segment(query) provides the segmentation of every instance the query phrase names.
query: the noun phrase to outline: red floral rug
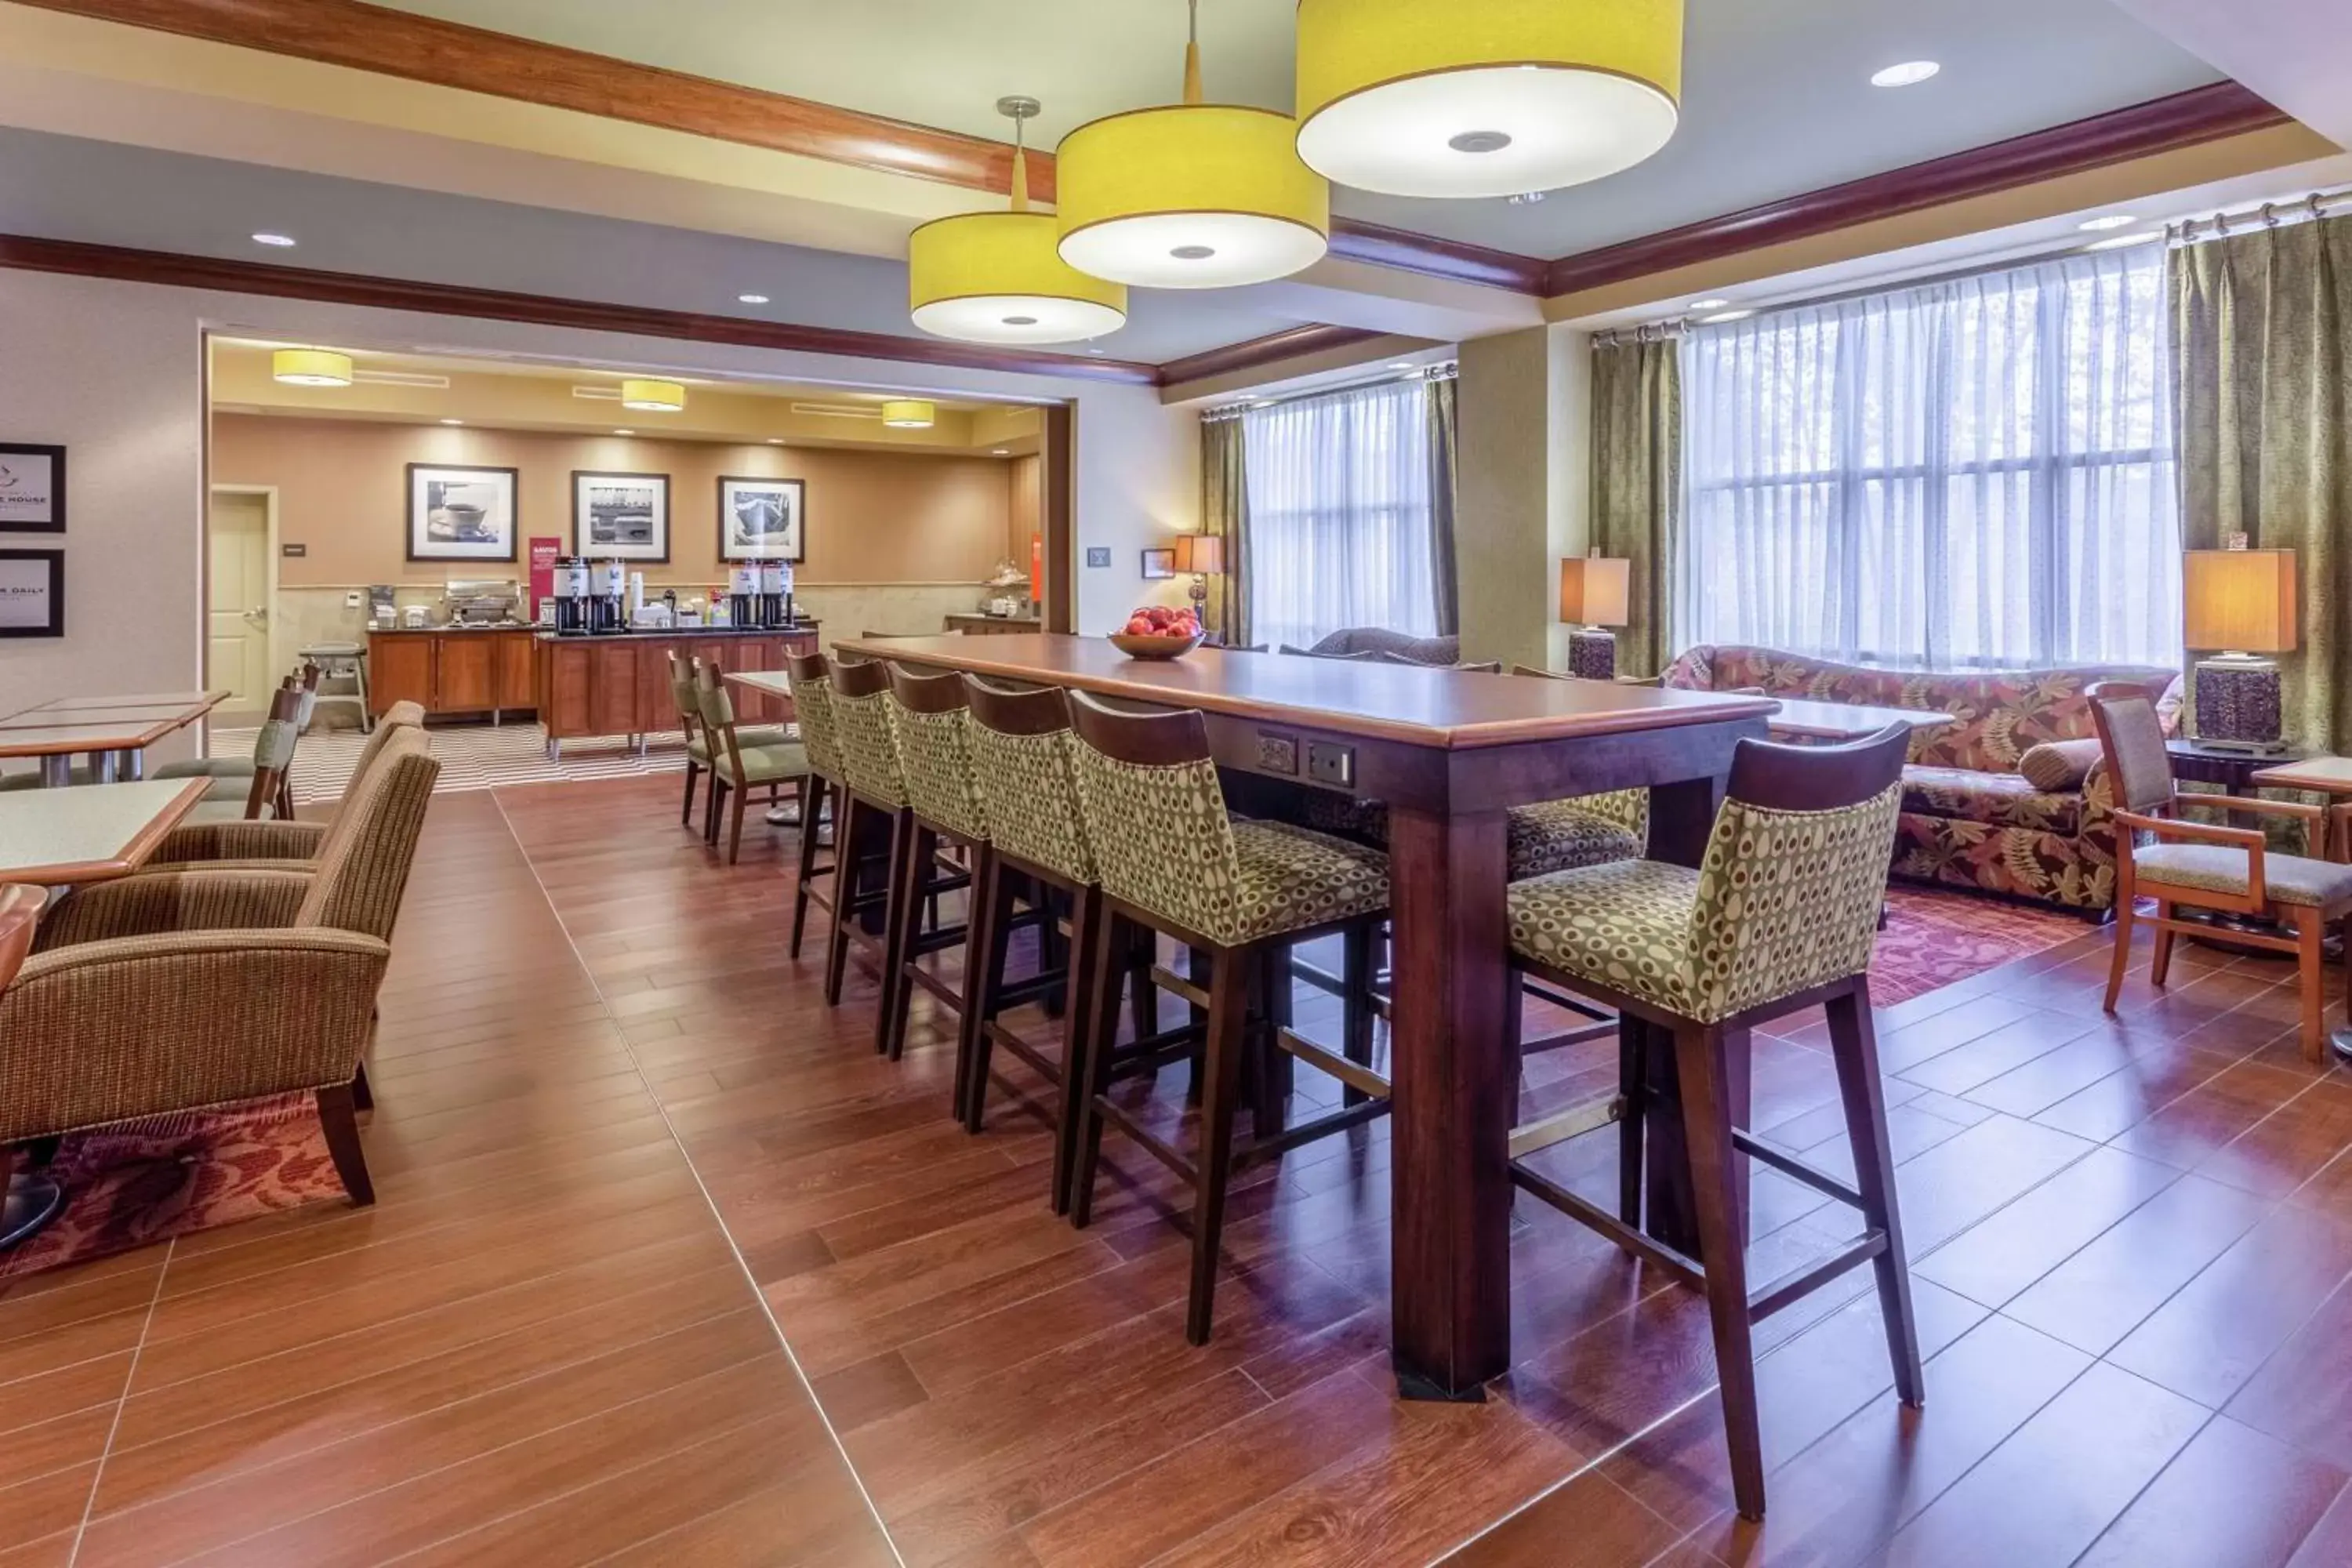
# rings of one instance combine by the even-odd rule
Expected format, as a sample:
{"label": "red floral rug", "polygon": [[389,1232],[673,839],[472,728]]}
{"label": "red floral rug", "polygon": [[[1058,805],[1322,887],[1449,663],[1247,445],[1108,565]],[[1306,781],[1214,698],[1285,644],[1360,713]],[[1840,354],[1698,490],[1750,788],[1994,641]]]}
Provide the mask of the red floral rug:
{"label": "red floral rug", "polygon": [[1873,1003],[1883,1007],[1957,982],[2002,963],[2060,945],[2095,929],[2086,918],[2048,909],[1899,883],[1889,885],[1887,924],[1879,935],[1870,971]]}
{"label": "red floral rug", "polygon": [[184,1233],[345,1194],[331,1163],[310,1095],[294,1094],[223,1110],[152,1119],[67,1137],[47,1172],[64,1184],[69,1199],[63,1213],[32,1239],[0,1255],[0,1281],[108,1255]]}

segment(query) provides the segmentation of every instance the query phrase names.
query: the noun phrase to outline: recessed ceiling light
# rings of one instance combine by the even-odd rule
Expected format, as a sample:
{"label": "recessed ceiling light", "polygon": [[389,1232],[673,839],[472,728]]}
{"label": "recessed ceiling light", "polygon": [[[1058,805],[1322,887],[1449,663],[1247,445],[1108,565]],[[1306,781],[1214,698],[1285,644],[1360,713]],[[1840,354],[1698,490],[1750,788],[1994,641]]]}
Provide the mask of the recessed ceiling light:
{"label": "recessed ceiling light", "polygon": [[1107,351],[1099,347],[1088,347],[1086,352],[1091,355],[1100,356],[1105,354]]}
{"label": "recessed ceiling light", "polygon": [[1405,371],[1417,368],[1412,361],[1402,360],[1389,363],[1387,368],[1393,371]]}
{"label": "recessed ceiling light", "polygon": [[1722,309],[1729,304],[1728,299],[1721,298],[1710,298],[1690,301],[1686,309],[1696,311],[1704,311]]}
{"label": "recessed ceiling light", "polygon": [[618,428],[612,433],[616,437],[627,437],[635,436],[636,432],[631,428]]}
{"label": "recessed ceiling light", "polygon": [[2164,238],[2163,231],[2158,230],[2116,236],[2092,242],[2082,248],[2091,251],[2102,251],[2137,246],[2158,241]]}
{"label": "recessed ceiling light", "polygon": [[2084,221],[2078,226],[2081,230],[2087,232],[2106,232],[2126,227],[2137,220],[2130,214],[2110,214]]}
{"label": "recessed ceiling light", "polygon": [[438,422],[444,426],[460,426],[465,423],[461,418],[445,417]]}
{"label": "recessed ceiling light", "polygon": [[745,293],[738,296],[739,302],[748,305],[763,305],[771,302],[769,295],[755,293]]}
{"label": "recessed ceiling light", "polygon": [[1749,309],[1739,309],[1720,311],[1699,318],[1702,324],[1717,324],[1738,321],[1753,316],[1755,311]]}
{"label": "recessed ceiling light", "polygon": [[281,233],[265,231],[255,233],[250,237],[253,242],[266,247],[284,248],[295,247],[298,242],[294,237]]}
{"label": "recessed ceiling light", "polygon": [[772,437],[767,439],[767,444],[781,446],[785,445],[784,439],[780,437]]}
{"label": "recessed ceiling light", "polygon": [[996,448],[992,450],[992,455],[999,457],[1006,457],[1011,455],[1008,448]]}
{"label": "recessed ceiling light", "polygon": [[1898,88],[1919,84],[1932,79],[1941,71],[1940,63],[1931,60],[1914,60],[1889,66],[1873,74],[1870,79],[1873,85],[1884,88]]}

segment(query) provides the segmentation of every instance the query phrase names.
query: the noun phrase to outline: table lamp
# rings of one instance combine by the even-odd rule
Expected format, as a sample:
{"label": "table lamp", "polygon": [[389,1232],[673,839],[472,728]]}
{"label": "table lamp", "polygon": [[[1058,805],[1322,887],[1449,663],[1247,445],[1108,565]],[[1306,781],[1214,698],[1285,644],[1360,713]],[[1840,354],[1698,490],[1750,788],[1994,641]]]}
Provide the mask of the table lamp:
{"label": "table lamp", "polygon": [[1616,647],[1612,628],[1629,624],[1631,561],[1601,557],[1597,552],[1587,558],[1567,558],[1561,562],[1559,619],[1574,627],[1570,636],[1570,675],[1601,681],[1615,679]]}
{"label": "table lamp", "polygon": [[2185,644],[2190,650],[2221,650],[2194,666],[2197,742],[2207,746],[2260,755],[2283,752],[2281,681],[2278,663],[2263,655],[2292,651],[2297,645],[2297,584],[2294,552],[2287,550],[2253,550],[2238,547],[2187,552],[2184,563]]}
{"label": "table lamp", "polygon": [[1174,568],[1178,573],[1193,574],[1193,581],[1188,591],[1196,616],[1204,628],[1208,626],[1207,605],[1209,575],[1221,574],[1225,570],[1223,536],[1211,534],[1178,535],[1174,544]]}

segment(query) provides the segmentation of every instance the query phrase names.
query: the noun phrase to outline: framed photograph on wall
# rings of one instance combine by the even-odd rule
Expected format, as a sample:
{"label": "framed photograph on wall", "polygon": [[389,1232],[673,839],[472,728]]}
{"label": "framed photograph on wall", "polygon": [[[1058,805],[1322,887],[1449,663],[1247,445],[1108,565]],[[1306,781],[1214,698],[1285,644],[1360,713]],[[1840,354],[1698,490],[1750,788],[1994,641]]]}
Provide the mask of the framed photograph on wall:
{"label": "framed photograph on wall", "polygon": [[517,505],[518,474],[517,468],[413,464],[407,466],[407,559],[411,561],[515,562],[518,558]]}
{"label": "framed photograph on wall", "polygon": [[0,442],[0,532],[64,532],[66,525],[66,448],[62,446]]}
{"label": "framed photograph on wall", "polygon": [[662,474],[573,471],[572,552],[575,555],[650,563],[667,563],[669,559],[669,475]]}
{"label": "framed photograph on wall", "polygon": [[0,549],[0,637],[63,637],[64,552],[60,550]]}
{"label": "framed photograph on wall", "polygon": [[719,480],[719,560],[780,559],[797,563],[805,561],[805,483],[800,479],[761,479],[721,476]]}
{"label": "framed photograph on wall", "polygon": [[1172,548],[1148,548],[1141,552],[1141,577],[1146,580],[1170,579],[1177,575],[1175,562],[1176,551]]}

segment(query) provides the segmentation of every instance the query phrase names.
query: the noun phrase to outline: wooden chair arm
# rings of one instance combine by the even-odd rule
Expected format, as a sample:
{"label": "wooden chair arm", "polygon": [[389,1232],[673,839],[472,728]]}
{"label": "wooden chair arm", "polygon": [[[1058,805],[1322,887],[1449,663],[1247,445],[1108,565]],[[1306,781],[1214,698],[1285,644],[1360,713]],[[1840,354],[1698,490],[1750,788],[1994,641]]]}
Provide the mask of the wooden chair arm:
{"label": "wooden chair arm", "polygon": [[2266,837],[2258,829],[2221,826],[2119,811],[2115,816],[2123,830],[2118,838],[2119,853],[2130,855],[2130,832],[2135,829],[2147,831],[2158,838],[2245,849],[2249,858],[2248,879],[2249,897],[2257,904],[2267,902],[2264,858]]}
{"label": "wooden chair arm", "polygon": [[2326,808],[2305,803],[2279,801],[2231,795],[2193,795],[2178,797],[2183,805],[2210,806],[2258,815],[2295,818],[2312,826],[2321,826]]}

